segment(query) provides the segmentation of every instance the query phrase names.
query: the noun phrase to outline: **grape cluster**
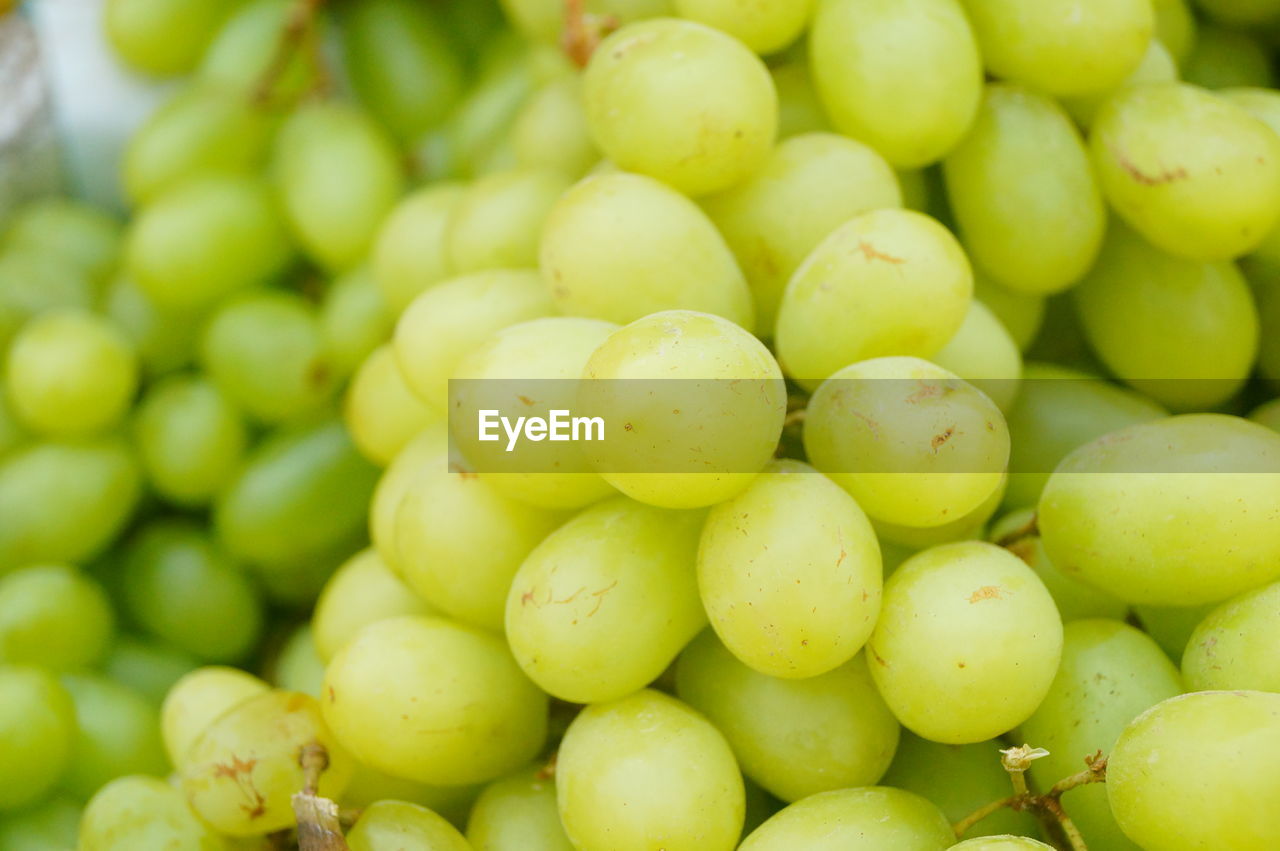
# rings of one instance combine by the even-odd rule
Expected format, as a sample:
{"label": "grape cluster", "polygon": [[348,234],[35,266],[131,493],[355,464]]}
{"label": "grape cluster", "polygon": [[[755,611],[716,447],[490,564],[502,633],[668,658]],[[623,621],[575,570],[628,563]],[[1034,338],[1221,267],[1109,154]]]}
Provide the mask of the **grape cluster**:
{"label": "grape cluster", "polygon": [[[103,36],[134,73],[179,82],[130,139],[118,169],[129,218],[69,198],[34,199],[0,225],[0,851],[947,851],[1276,851],[1280,846],[1280,159],[1279,0],[712,0],[104,0]],[[539,417],[578,402],[626,426],[623,442],[528,449],[520,465],[473,430],[478,412],[503,405]],[[675,406],[650,387],[689,386]]]}

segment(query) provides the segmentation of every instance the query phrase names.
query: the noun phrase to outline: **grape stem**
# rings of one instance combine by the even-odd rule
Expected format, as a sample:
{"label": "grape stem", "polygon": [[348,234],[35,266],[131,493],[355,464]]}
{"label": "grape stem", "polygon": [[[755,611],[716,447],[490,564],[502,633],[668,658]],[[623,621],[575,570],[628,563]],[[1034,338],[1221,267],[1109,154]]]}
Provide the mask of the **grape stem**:
{"label": "grape stem", "polygon": [[[296,53],[300,50],[315,27],[318,14],[326,0],[295,0],[289,11],[287,19],[275,51],[255,90],[254,101],[260,105],[268,105],[272,102],[275,88]],[[322,64],[317,51],[312,56],[321,88],[325,88],[327,83]],[[314,52],[319,49],[313,46]]]}
{"label": "grape stem", "polygon": [[561,37],[561,46],[564,52],[578,68],[585,68],[594,52],[604,37],[618,28],[619,22],[615,16],[602,16],[586,13],[585,0],[564,0],[564,25]]}
{"label": "grape stem", "polygon": [[350,851],[343,836],[338,805],[331,800],[318,795],[319,776],[328,768],[329,760],[327,750],[316,741],[305,746],[300,753],[299,762],[303,770],[304,784],[303,790],[293,795],[292,804],[298,828],[298,843],[300,851]]}

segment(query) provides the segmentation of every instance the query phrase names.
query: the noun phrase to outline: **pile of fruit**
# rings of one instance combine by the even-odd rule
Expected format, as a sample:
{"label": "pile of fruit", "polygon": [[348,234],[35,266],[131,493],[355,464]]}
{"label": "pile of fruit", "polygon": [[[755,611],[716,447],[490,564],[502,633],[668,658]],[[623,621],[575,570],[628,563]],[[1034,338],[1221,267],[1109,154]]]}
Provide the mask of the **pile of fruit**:
{"label": "pile of fruit", "polygon": [[[128,220],[73,199],[38,198],[0,226],[0,851],[562,851],[1019,851],[1275,851],[1280,848],[1280,150],[1280,94],[1273,86],[1280,0],[996,0],[233,0],[105,0],[103,37],[137,74],[180,81],[131,139],[120,166]],[[609,441],[508,444],[478,439],[475,418],[490,406],[544,417],[562,401],[553,385],[608,413]]]}

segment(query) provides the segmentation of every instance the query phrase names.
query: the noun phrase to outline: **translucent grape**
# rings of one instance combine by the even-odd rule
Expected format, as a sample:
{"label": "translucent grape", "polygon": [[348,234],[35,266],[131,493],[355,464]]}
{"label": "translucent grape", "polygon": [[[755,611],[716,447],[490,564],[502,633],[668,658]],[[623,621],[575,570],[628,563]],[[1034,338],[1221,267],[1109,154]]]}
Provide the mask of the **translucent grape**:
{"label": "translucent grape", "polygon": [[159,775],[166,772],[168,764],[161,741],[157,708],[140,693],[99,675],[78,674],[63,676],[62,681],[72,699],[75,708],[77,729],[73,750],[75,755],[60,785],[79,799],[88,799],[105,783],[130,773]]}
{"label": "translucent grape", "polygon": [[1010,412],[1019,391],[1022,372],[1022,357],[1016,342],[997,316],[981,301],[974,298],[958,331],[942,348],[931,357],[932,362],[972,384],[995,402],[1002,412]]}
{"label": "translucent grape", "polygon": [[384,344],[369,355],[357,370],[348,387],[343,406],[343,420],[353,442],[365,458],[384,468],[416,434],[437,418],[438,414],[430,409],[409,389],[402,376],[391,344]]}
{"label": "translucent grape", "polygon": [[934,804],[914,794],[897,789],[873,786],[832,791],[811,796],[788,806],[764,823],[741,844],[740,851],[790,851],[801,848],[811,851],[880,851],[891,848],[897,851],[944,851],[954,843],[955,837],[944,815]]}
{"label": "translucent grape", "polygon": [[812,0],[771,0],[744,7],[731,0],[673,0],[675,11],[681,17],[708,25],[735,37],[757,53],[768,54],[783,49],[799,37],[807,24],[814,4]]}
{"label": "translucent grape", "polygon": [[78,851],[131,851],[142,848],[180,848],[195,851],[229,851],[229,845],[211,827],[201,821],[188,805],[180,791],[165,781],[153,777],[127,776],[115,780],[98,791],[86,806],[80,826]]}
{"label": "translucent grape", "polygon": [[551,169],[501,171],[479,179],[465,190],[453,211],[445,232],[445,248],[448,254],[448,265],[456,275],[489,269],[530,268],[538,266],[539,243],[544,223],[553,207],[572,182],[569,178]]}
{"label": "translucent grape", "polygon": [[384,299],[397,316],[422,291],[448,277],[452,271],[449,266],[444,237],[450,219],[465,190],[461,185],[446,182],[433,184],[408,195],[396,205],[384,220],[372,248],[371,262],[375,278]]}
{"label": "translucent grape", "polygon": [[554,170],[573,178],[579,177],[601,158],[591,136],[585,111],[580,78],[576,76],[562,76],[550,80],[530,96],[517,115],[511,128],[512,142],[517,163],[522,167]]}
{"label": "translucent grape", "polygon": [[1280,692],[1280,661],[1274,651],[1280,632],[1280,584],[1271,584],[1245,593],[1218,606],[1196,627],[1187,644],[1181,663],[1188,688],[1193,690],[1240,689]]}
{"label": "translucent grape", "polygon": [[43,669],[21,666],[0,665],[0,812],[22,808],[38,802],[50,791],[70,765],[76,730],[74,709],[70,696],[53,675]]}
{"label": "translucent grape", "polygon": [[347,379],[370,353],[388,340],[393,329],[395,317],[379,290],[371,272],[367,267],[361,266],[332,282],[320,303],[319,326],[325,362],[336,378]]}
{"label": "translucent grape", "polygon": [[352,639],[363,627],[381,620],[402,615],[431,614],[431,608],[423,601],[390,570],[374,550],[366,549],[349,558],[330,578],[317,601],[312,619],[316,648],[321,658],[327,661]]}
{"label": "translucent grape", "polygon": [[200,668],[181,678],[166,695],[161,710],[161,732],[166,751],[175,768],[181,769],[187,761],[186,756],[192,745],[215,720],[242,702],[268,692],[270,687],[255,676],[234,668],[214,666]]}
{"label": "translucent grape", "polygon": [[104,6],[105,33],[116,53],[134,69],[157,76],[171,76],[189,72],[195,67],[206,47],[234,5],[223,0],[109,0]]}
{"label": "translucent grape", "polygon": [[467,821],[466,837],[476,851],[573,851],[573,846],[566,835],[557,810],[556,789],[554,778],[535,766],[518,771],[487,786],[476,801]]}
{"label": "translucent grape", "polygon": [[106,593],[96,582],[70,566],[50,564],[29,566],[0,577],[0,663],[31,665],[57,670],[76,669],[93,665],[103,656],[112,637],[115,617]]}

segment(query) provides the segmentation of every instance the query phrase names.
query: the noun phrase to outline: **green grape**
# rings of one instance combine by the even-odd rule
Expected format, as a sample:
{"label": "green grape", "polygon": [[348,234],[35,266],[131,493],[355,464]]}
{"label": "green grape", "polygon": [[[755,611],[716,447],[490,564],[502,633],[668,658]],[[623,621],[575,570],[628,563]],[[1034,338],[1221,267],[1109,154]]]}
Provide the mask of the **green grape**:
{"label": "green grape", "polygon": [[2,245],[5,250],[24,249],[53,256],[79,270],[96,284],[102,283],[113,273],[119,263],[123,232],[122,224],[108,211],[85,202],[67,198],[46,197],[25,204],[17,210],[7,224]]}
{"label": "green grape", "polygon": [[1270,260],[1260,257],[1250,259],[1243,265],[1249,276],[1258,310],[1261,330],[1259,344],[1258,371],[1272,388],[1280,391],[1280,334],[1275,333],[1280,327],[1280,257]]}
{"label": "green grape", "polygon": [[995,402],[1002,412],[1007,413],[1012,409],[1021,385],[1022,359],[1017,343],[998,317],[978,299],[973,299],[958,332],[930,358],[935,364],[969,382]]}
{"label": "green grape", "polygon": [[422,600],[388,567],[375,550],[365,549],[350,558],[330,577],[318,599],[312,617],[313,638],[319,657],[327,662],[367,625],[393,617],[432,613],[432,608]]}
{"label": "green grape", "polygon": [[1274,83],[1269,52],[1259,41],[1247,34],[1210,25],[1202,25],[1198,30],[1195,43],[1182,68],[1182,80],[1210,89],[1219,89],[1231,87],[1271,87]]}
{"label": "green grape", "polygon": [[547,697],[522,675],[501,637],[438,618],[407,615],[370,624],[332,658],[326,673],[323,704],[325,718],[342,744],[367,765],[395,776],[430,784],[455,785],[492,780],[528,762],[542,747],[546,734]]}
{"label": "green grape", "polygon": [[1046,553],[1058,568],[1128,602],[1169,606],[1188,606],[1216,602],[1280,577],[1280,538],[1274,534],[1273,519],[1280,506],[1280,435],[1241,418],[1212,414],[1194,414],[1130,426],[1111,433],[1070,453],[1050,478],[1040,502],[1038,519]]}
{"label": "green grape", "polygon": [[966,247],[975,262],[998,283],[1016,291],[1047,295],[1067,288],[1092,267],[1104,237],[1106,214],[1084,144],[1066,112],[1050,97],[1016,85],[996,84],[987,86],[977,117],[968,134],[948,155],[943,164],[948,197]]}
{"label": "green grape", "polygon": [[155,642],[121,634],[116,640],[101,664],[101,670],[112,680],[136,690],[158,705],[176,682],[199,665],[199,661],[184,651]]}
{"label": "green grape", "polygon": [[1275,431],[1280,432],[1280,399],[1276,399],[1262,405],[1255,409],[1250,415],[1250,419]]}
{"label": "green grape", "polygon": [[512,143],[517,162],[522,168],[554,170],[573,178],[579,177],[601,158],[591,136],[585,110],[580,77],[574,75],[558,76],[547,82],[532,94],[516,116],[511,128]]}
{"label": "green grape", "polygon": [[303,32],[291,56],[286,57],[269,91],[262,90],[263,81],[275,66],[280,48],[280,39],[296,9],[291,0],[251,0],[237,8],[210,43],[197,69],[196,77],[272,103],[290,103],[313,91],[319,83],[317,63],[312,60],[320,49],[327,23],[323,14],[318,15],[319,26],[312,27]]}
{"label": "green grape", "polygon": [[[420,155],[429,174],[444,177],[471,177],[515,165],[515,154],[510,145],[510,127],[536,84],[526,47],[517,46],[495,61],[483,60],[481,72],[474,86],[453,114],[436,142],[444,147],[444,154],[429,147]],[[500,42],[494,47],[505,47]]]}
{"label": "green grape", "polygon": [[325,664],[320,658],[315,646],[311,626],[303,624],[292,631],[280,649],[273,663],[272,682],[280,688],[305,694],[318,699],[322,695]]}
{"label": "green grape", "polygon": [[[1270,89],[1250,87],[1224,89],[1216,94],[1245,109],[1276,132],[1280,134],[1280,93]],[[1255,255],[1266,263],[1273,263],[1280,260],[1280,224],[1270,231],[1255,251]],[[1246,266],[1246,272],[1252,271]]]}
{"label": "green grape", "polygon": [[574,847],[566,835],[557,810],[556,787],[553,776],[538,766],[526,768],[492,783],[481,793],[470,813],[466,827],[466,837],[476,851],[573,851]]}
{"label": "green grape", "polygon": [[[564,19],[564,7],[561,0],[499,0],[508,19],[517,30],[531,39],[554,43],[560,38]],[[610,17],[622,23],[668,14],[670,0],[586,0],[585,11]]]}
{"label": "green grape", "polygon": [[74,757],[60,786],[80,799],[89,798],[104,784],[118,777],[133,774],[163,774],[169,768],[161,741],[157,708],[140,693],[98,674],[63,675],[62,681],[74,703],[78,730],[73,747]]}
{"label": "green grape", "polygon": [[441,123],[457,102],[462,92],[463,72],[447,33],[432,13],[432,7],[408,0],[367,0],[342,9],[341,31],[346,68],[357,95],[377,120],[402,142],[413,143],[425,132]]}
{"label": "green grape", "polygon": [[1035,849],[1048,849],[1052,851],[1053,847],[1030,837],[1021,835],[1001,835],[980,837],[964,841],[953,846],[947,851],[955,851],[959,848],[963,851],[1035,851]]}
{"label": "green grape", "polygon": [[902,190],[903,204],[905,208],[927,213],[931,206],[935,206],[934,191],[936,180],[927,173],[925,168],[916,169],[898,169],[896,173]]}
{"label": "green grape", "polygon": [[1273,23],[1280,19],[1280,4],[1275,0],[1197,0],[1196,5],[1213,18],[1227,24],[1240,26],[1244,25]]}
{"label": "green grape", "polygon": [[774,53],[786,47],[799,37],[808,23],[814,4],[813,0],[770,0],[745,6],[733,0],[673,0],[674,9],[680,17],[702,23],[735,37],[757,53],[764,54]]}
{"label": "green grape", "polygon": [[134,622],[151,634],[205,661],[223,662],[241,660],[256,643],[263,626],[263,607],[259,592],[235,562],[197,525],[183,521],[155,522],[143,528],[127,550],[123,574],[123,601]]}
{"label": "green grape", "polygon": [[119,57],[133,69],[156,76],[173,76],[191,72],[217,31],[236,4],[225,0],[109,0],[105,4],[103,16],[106,36]]}
{"label": "green grape", "polygon": [[126,194],[135,204],[148,204],[167,190],[198,173],[208,171],[251,173],[263,163],[272,128],[271,116],[238,93],[216,86],[197,83],[184,89],[149,116],[130,139],[123,155],[122,180]]}
{"label": "green grape", "polygon": [[161,733],[166,752],[175,768],[182,769],[187,761],[187,755],[193,744],[215,720],[248,699],[268,693],[270,688],[266,683],[254,676],[238,669],[218,666],[210,666],[196,669],[178,680],[165,697],[161,710]]}
{"label": "green grape", "polygon": [[399,154],[383,129],[355,108],[332,100],[302,106],[282,124],[274,148],[274,174],[284,211],[298,241],[311,259],[333,272],[348,269],[364,259],[386,215],[394,207],[405,186]]}
{"label": "green grape", "polygon": [[30,320],[10,343],[6,380],[7,397],[20,421],[33,432],[55,437],[76,437],[106,430],[119,422],[130,405],[138,384],[138,362],[127,337],[109,320],[77,309],[48,312]]}
{"label": "green grape", "polygon": [[882,567],[875,533],[857,502],[831,480],[796,460],[774,461],[745,491],[711,509],[703,529],[697,558],[698,587],[711,624],[730,652],[750,668],[770,676],[803,679],[838,669],[858,653],[870,634],[880,607]]}
{"label": "green grape", "polygon": [[744,490],[772,457],[782,429],[786,405],[785,389],[780,368],[768,348],[740,327],[718,316],[681,309],[651,314],[616,331],[590,356],[577,399],[581,408],[598,414],[615,428],[612,439],[582,445],[592,464],[611,485],[636,500],[668,508],[694,508],[716,504]]}
{"label": "green grape", "polygon": [[[1005,745],[997,740],[961,745],[943,744],[924,739],[903,730],[893,762],[881,780],[883,785],[902,789],[920,796],[936,804],[951,823],[957,823],[982,807],[1008,796],[1011,790],[1009,775],[1001,766],[1000,749]],[[1033,834],[1038,829],[1033,815],[1004,808],[984,818],[968,829],[962,837],[980,837],[1004,833]]]}
{"label": "green grape", "polygon": [[1233,102],[1187,84],[1161,83],[1126,88],[1110,99],[1097,115],[1090,139],[1092,159],[1101,188],[1117,214],[1157,247],[1176,255],[1202,261],[1224,260],[1254,249],[1275,225],[1280,214],[1280,138],[1263,123]]}
{"label": "green grape", "polygon": [[376,465],[385,467],[417,433],[438,419],[438,414],[426,406],[407,386],[396,362],[394,350],[390,344],[384,344],[373,351],[357,369],[348,387],[343,406],[343,420],[353,442],[364,457]]}
{"label": "green grape", "polygon": [[928,527],[905,526],[878,521],[871,522],[882,547],[887,544],[906,548],[913,552],[942,544],[966,540],[976,540],[982,538],[988,522],[1003,502],[1008,476],[1003,476],[998,485],[984,501],[968,513],[941,525]]}
{"label": "green grape", "polygon": [[[1179,77],[1178,66],[1166,47],[1159,39],[1153,38],[1148,44],[1147,49],[1140,64],[1117,88],[1150,83],[1176,81]],[[1093,123],[1098,111],[1115,90],[1060,99],[1062,106],[1076,121],[1080,127],[1087,130]]]}
{"label": "green grape", "polygon": [[944,525],[977,509],[1000,487],[1009,454],[1009,434],[999,409],[985,394],[938,366],[916,358],[876,358],[853,364],[833,374],[810,399],[804,434],[805,448],[812,463],[850,493],[873,520],[905,526],[928,527]]}
{"label": "green grape", "polygon": [[407,385],[431,409],[442,414],[447,411],[448,383],[459,361],[494,332],[512,324],[552,314],[553,308],[546,285],[538,273],[530,270],[489,270],[454,278],[432,287],[415,298],[399,319],[393,338],[396,360]]}
{"label": "green grape", "polygon": [[683,646],[707,624],[697,593],[695,562],[702,512],[672,512],[618,497],[587,509],[550,534],[527,556],[512,580],[506,602],[505,628],[510,649],[523,671],[544,690],[561,699],[581,704],[620,699],[652,682],[669,666]]}
{"label": "green grape", "polygon": [[1142,714],[1125,729],[1110,756],[1106,788],[1113,815],[1130,839],[1142,847],[1184,851],[1199,848],[1229,848],[1233,851],[1266,851],[1280,844],[1280,816],[1273,805],[1280,791],[1280,694],[1252,691],[1194,693],[1171,698]]}
{"label": "green grape", "polygon": [[829,672],[802,680],[779,679],[754,671],[737,659],[707,630],[681,653],[675,677],[678,696],[703,714],[725,735],[745,773],[772,794],[787,802],[834,789],[874,784],[883,775],[893,757],[899,734],[898,723],[875,689],[863,654]]}
{"label": "green grape", "polygon": [[0,459],[2,459],[12,451],[20,447],[28,440],[29,436],[25,429],[19,424],[9,402],[4,393],[0,392]]}
{"label": "green grape", "polygon": [[702,195],[732,186],[758,169],[766,159],[777,132],[777,96],[766,66],[743,44],[731,36],[701,24],[674,19],[662,19],[627,25],[600,43],[583,75],[584,102],[592,134],[605,156],[623,169],[655,177],[690,195]]}
{"label": "green grape", "polygon": [[7,815],[0,819],[0,846],[9,851],[70,851],[76,847],[82,808],[77,802],[65,797],[55,797],[27,810]]}
{"label": "green grape", "polygon": [[831,791],[811,796],[786,807],[754,831],[739,847],[741,851],[843,851],[945,851],[956,839],[944,815],[934,804],[914,794],[894,788],[872,786]]}
{"label": "green grape", "polygon": [[379,289],[370,268],[362,266],[333,281],[320,302],[319,326],[326,363],[343,379],[349,378],[370,353],[388,341],[394,326],[395,317]]}
{"label": "green grape", "polygon": [[809,36],[810,62],[814,83],[835,129],[872,146],[897,168],[917,168],[940,159],[961,140],[975,116],[981,98],[982,70],[977,44],[963,9],[956,0],[829,0],[819,3]]}
{"label": "green grape", "polygon": [[371,262],[376,283],[393,314],[399,315],[419,293],[447,278],[452,274],[444,239],[449,222],[464,193],[464,187],[454,183],[434,183],[407,196],[388,214],[377,235],[372,249]]}
{"label": "green grape", "polygon": [[1280,584],[1272,584],[1247,592],[1220,605],[1201,621],[1192,634],[1182,657],[1181,666],[1188,688],[1197,691],[1221,689],[1250,689],[1280,693],[1280,660],[1274,650],[1280,635]]}
{"label": "green grape", "polygon": [[789,376],[811,391],[840,368],[865,359],[893,355],[930,357],[960,329],[971,301],[973,282],[971,267],[959,243],[944,226],[928,216],[913,211],[888,209],[863,214],[840,226],[819,243],[794,274],[782,295],[776,329],[777,350]]}
{"label": "green grape", "polygon": [[1152,4],[1155,15],[1155,38],[1166,46],[1177,64],[1181,65],[1190,51],[1195,41],[1198,25],[1188,0],[1153,0]]}
{"label": "green grape", "polygon": [[987,740],[1018,725],[1031,715],[1049,690],[1062,651],[1062,625],[1052,598],[1032,569],[1005,549],[977,541],[942,545],[916,555],[902,564],[886,583],[881,615],[868,645],[870,670],[882,695],[901,723],[924,738],[953,745]]}
{"label": "green grape", "polygon": [[140,495],[141,476],[130,450],[120,439],[110,437],[75,443],[32,443],[10,454],[0,465],[0,574],[22,565],[44,562],[84,563],[105,549],[132,516]]}
{"label": "green grape", "polygon": [[51,564],[27,566],[0,577],[0,663],[33,665],[56,670],[75,669],[92,665],[103,656],[112,638],[115,618],[108,596],[97,583],[72,567]]}
{"label": "green grape", "polygon": [[1067,454],[1079,446],[1125,426],[1164,418],[1168,414],[1160,405],[1134,392],[1081,372],[1042,362],[1028,362],[1024,367],[1018,401],[1007,414],[1012,447],[1009,460],[1010,482],[1005,502],[1009,507],[1032,507],[1037,503],[1050,474]]}
{"label": "green grape", "polygon": [[277,690],[251,697],[226,711],[203,730],[187,752],[180,769],[183,790],[197,815],[220,832],[235,837],[264,835],[294,825],[291,796],[304,787],[304,770],[298,755],[308,746],[319,745],[327,754],[326,768],[320,776],[317,791],[320,796],[334,798],[340,795],[350,778],[353,763],[326,726],[318,702],[305,694]]}
{"label": "green grape", "polygon": [[193,177],[170,188],[142,209],[133,221],[126,242],[126,268],[138,287],[162,310],[190,312],[206,309],[228,294],[272,280],[288,264],[292,250],[283,223],[265,183],[250,176],[214,175]]}
{"label": "green grape", "polygon": [[802,61],[792,61],[774,66],[770,70],[779,99],[779,139],[786,139],[800,134],[830,131],[831,126],[813,84],[807,64]]}
{"label": "green grape", "polygon": [[87,308],[91,306],[94,288],[92,282],[68,260],[35,247],[21,245],[0,251],[0,366],[4,365],[11,339],[29,319],[46,311],[62,308]]}
{"label": "green grape", "polygon": [[430,463],[440,463],[442,453],[448,453],[449,435],[447,424],[438,420],[425,427],[400,450],[379,479],[367,515],[369,536],[375,549],[389,569],[398,574],[396,538],[400,506],[411,489],[416,488],[422,470]]}
{"label": "green grape", "polygon": [[661,848],[671,851],[729,851],[735,847],[744,821],[744,791],[742,778],[726,739],[702,716],[668,695],[646,689],[616,701],[589,706],[573,720],[560,746],[556,768],[558,809],[566,833],[576,848],[646,849]]}
{"label": "green grape", "polygon": [[364,809],[346,837],[351,851],[391,851],[395,848],[419,848],[428,851],[472,851],[472,847],[459,831],[438,814],[417,804],[394,800],[381,800]]}
{"label": "green grape", "polygon": [[[1034,713],[1019,728],[1019,738],[1049,751],[1049,755],[1033,762],[1029,773],[1040,789],[1048,789],[1057,781],[1083,771],[1086,757],[1098,752],[1110,754],[1125,726],[1144,710],[1183,691],[1180,675],[1153,640],[1136,629],[1118,621],[1098,619],[1074,621],[1064,627],[1062,661],[1050,690]],[[1062,803],[1083,835],[1100,848],[1137,850],[1123,835],[1110,812],[1105,787],[1093,783],[1066,792]]]}
{"label": "green grape", "polygon": [[405,801],[423,806],[443,816],[456,826],[464,826],[473,803],[484,787],[480,784],[473,784],[453,786],[433,786],[390,776],[360,763],[356,767],[350,783],[341,800],[345,807],[363,808],[382,800]]}
{"label": "green grape", "polygon": [[42,669],[18,666],[0,665],[0,812],[19,809],[39,802],[56,784],[70,765],[76,733],[75,710],[69,695],[52,674]]}
{"label": "green grape", "polygon": [[162,375],[187,365],[192,361],[199,335],[200,314],[175,311],[159,307],[131,278],[122,275],[117,277],[108,287],[103,298],[102,311],[129,340],[136,354],[143,372],[149,376]]}
{"label": "green grape", "polygon": [[570,179],[556,171],[543,169],[498,172],[481,178],[465,190],[449,218],[444,237],[449,267],[456,275],[492,269],[531,268],[538,266],[539,242],[544,223],[553,207],[571,183]]}
{"label": "green grape", "polygon": [[781,143],[753,176],[728,190],[703,199],[702,205],[736,256],[746,276],[754,297],[759,328],[772,334],[779,304],[788,281],[810,252],[831,232],[855,216],[877,209],[902,207],[902,195],[894,172],[877,152],[862,143],[826,132],[794,136]]}
{"label": "green grape", "polygon": [[1215,604],[1187,607],[1145,606],[1139,605],[1132,607],[1133,614],[1145,632],[1153,638],[1176,665],[1180,665],[1191,636],[1200,623],[1215,609]]}
{"label": "green grape", "polygon": [[80,826],[78,851],[134,851],[138,849],[169,848],[196,851],[230,851],[229,844],[191,810],[180,791],[165,781],[152,777],[128,776],[116,779],[98,791],[86,805]]}

